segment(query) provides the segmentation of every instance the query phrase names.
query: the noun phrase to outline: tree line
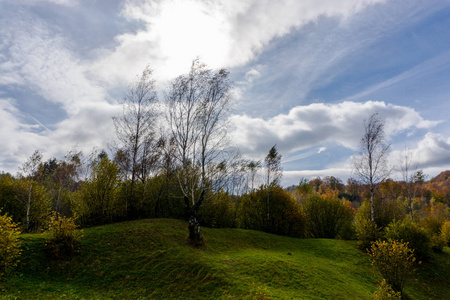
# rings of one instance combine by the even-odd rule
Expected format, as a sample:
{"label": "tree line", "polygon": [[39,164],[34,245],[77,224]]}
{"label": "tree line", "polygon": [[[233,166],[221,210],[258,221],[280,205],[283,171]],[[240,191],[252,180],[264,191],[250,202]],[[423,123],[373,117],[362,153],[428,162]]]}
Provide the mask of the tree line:
{"label": "tree line", "polygon": [[76,218],[79,225],[89,226],[141,218],[179,218],[188,221],[189,240],[202,243],[200,224],[216,227],[239,227],[298,237],[335,238],[358,238],[364,246],[382,235],[386,228],[400,222],[425,230],[431,245],[445,242],[441,235],[449,218],[450,185],[447,172],[429,181],[412,161],[410,153],[406,149],[401,168],[402,180],[396,181],[389,178],[391,174],[386,160],[390,148],[384,137],[384,123],[377,113],[372,115],[364,122],[365,132],[361,140],[361,152],[354,156],[354,170],[357,177],[349,179],[346,185],[339,179],[331,176],[311,180],[301,179],[298,185],[284,189],[280,186],[282,177],[281,156],[275,144],[260,161],[245,160],[232,145],[228,134],[231,130],[228,120],[233,104],[232,87],[227,69],[214,71],[198,60],[194,60],[189,72],[172,79],[161,100],[157,93],[151,69],[147,67],[129,88],[122,102],[122,113],[113,118],[117,138],[110,143],[108,152],[96,149],[89,153],[73,150],[60,159],[52,158],[44,162],[42,154],[37,150],[21,167],[18,175],[2,174],[0,178],[0,209],[7,214],[26,232],[45,230],[53,212]]}

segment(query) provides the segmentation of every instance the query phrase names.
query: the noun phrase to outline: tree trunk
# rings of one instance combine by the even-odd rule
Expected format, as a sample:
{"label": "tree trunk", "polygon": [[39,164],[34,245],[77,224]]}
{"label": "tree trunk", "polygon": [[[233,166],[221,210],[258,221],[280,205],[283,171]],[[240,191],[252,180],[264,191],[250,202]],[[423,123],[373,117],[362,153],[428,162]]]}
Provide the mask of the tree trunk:
{"label": "tree trunk", "polygon": [[190,217],[188,226],[189,232],[189,239],[192,241],[199,241],[201,240],[200,229],[200,225],[196,218],[195,213],[193,212]]}
{"label": "tree trunk", "polygon": [[200,229],[200,225],[196,217],[199,208],[204,200],[205,196],[205,190],[202,190],[199,200],[195,203],[190,211],[189,222],[188,226],[189,232],[189,239],[194,245],[199,246],[203,245],[203,239],[201,235]]}
{"label": "tree trunk", "polygon": [[26,227],[26,231],[28,232],[30,227],[30,219],[31,201],[32,187],[32,183],[29,184],[28,195],[27,203],[26,214],[26,223],[27,223]]}
{"label": "tree trunk", "polygon": [[371,222],[374,223],[375,221],[375,217],[374,200],[374,193],[372,189],[370,192],[370,199],[371,211],[370,209],[371,215]]}

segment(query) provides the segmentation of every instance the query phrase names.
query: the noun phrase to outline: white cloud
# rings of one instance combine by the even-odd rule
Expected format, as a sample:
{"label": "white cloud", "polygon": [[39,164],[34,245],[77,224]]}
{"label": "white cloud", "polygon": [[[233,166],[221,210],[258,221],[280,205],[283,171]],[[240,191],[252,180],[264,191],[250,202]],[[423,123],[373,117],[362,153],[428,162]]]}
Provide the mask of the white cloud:
{"label": "white cloud", "polygon": [[320,153],[324,151],[326,151],[327,148],[325,147],[320,147],[317,153],[319,154]]}
{"label": "white cloud", "polygon": [[[74,146],[78,144],[78,149],[88,151],[95,146],[105,148],[113,133],[112,117],[120,112],[120,106],[107,102],[108,94],[105,88],[98,85],[96,81],[86,77],[86,65],[70,49],[70,43],[59,31],[48,24],[27,13],[20,13],[0,20],[1,47],[0,68],[0,86],[7,86],[14,89],[22,89],[36,101],[48,102],[47,106],[65,114],[65,120],[55,124],[55,116],[45,114],[45,119],[38,120],[33,116],[34,112],[26,105],[32,101],[18,98],[14,99],[0,99],[1,138],[5,141],[0,147],[2,170],[11,172],[36,149],[42,150],[47,158],[53,156],[59,157]],[[14,18],[14,25],[9,21]],[[32,104],[35,108],[40,106]],[[61,120],[61,115],[56,117]]]}
{"label": "white cloud", "polygon": [[283,181],[284,185],[298,184],[301,178],[305,178],[310,180],[319,177],[333,176],[340,179],[346,184],[346,180],[352,176],[351,167],[335,168],[331,168],[316,170],[310,170],[288,171],[283,171]]}
{"label": "white cloud", "polygon": [[70,43],[43,22],[35,19],[24,20],[28,15],[16,21],[20,25],[13,29],[5,23],[9,21],[2,22],[1,33],[6,37],[3,41],[7,46],[4,52],[9,54],[6,60],[0,63],[0,70],[4,70],[3,76],[5,82],[10,78],[15,83],[33,90],[49,101],[63,105],[69,113],[75,112],[84,102],[101,101],[106,97],[106,92],[85,77],[85,66],[67,47]]}
{"label": "white cloud", "polygon": [[369,101],[364,103],[348,102],[333,104],[316,103],[305,106],[298,106],[291,109],[288,114],[281,114],[266,120],[261,118],[253,118],[246,115],[236,115],[231,118],[232,122],[236,128],[234,140],[243,153],[253,157],[260,157],[265,154],[272,145],[277,144],[280,152],[285,154],[319,145],[328,142],[332,142],[347,148],[355,150],[359,148],[359,142],[363,132],[363,120],[367,118],[373,113],[378,112],[386,123],[385,130],[388,139],[410,128],[431,128],[439,122],[424,120],[416,111],[411,108],[389,104],[382,102]]}
{"label": "white cloud", "polygon": [[0,160],[0,164],[2,167],[2,171],[6,171],[13,172],[18,165],[26,160],[28,154],[30,154],[37,149],[44,149],[50,145],[48,138],[44,135],[36,134],[36,126],[24,123],[21,119],[21,113],[15,108],[13,99],[4,98],[0,98],[0,123],[2,144],[0,142],[0,151],[1,155]]}
{"label": "white cloud", "polygon": [[165,80],[186,72],[192,59],[198,56],[213,68],[240,66],[250,61],[264,49],[273,39],[287,34],[292,30],[311,22],[315,22],[320,16],[333,17],[344,19],[375,3],[384,2],[383,0],[346,0],[302,1],[286,0],[282,1],[256,0],[211,1],[189,0],[155,1],[129,0],[124,7],[122,15],[129,20],[143,22],[145,27],[135,33],[126,33],[116,37],[118,45],[107,57],[93,66],[92,72],[109,79],[113,76],[118,80],[129,80],[133,75],[138,73],[149,63],[156,70],[155,74],[161,79]]}
{"label": "white cloud", "polygon": [[[417,164],[417,168],[426,170],[438,167],[442,171],[450,168],[450,138],[447,138],[440,134],[429,132],[419,141],[415,147],[409,147],[410,155],[413,165]],[[396,165],[397,169],[404,160],[404,150],[399,151],[393,151],[392,156],[392,163]]]}

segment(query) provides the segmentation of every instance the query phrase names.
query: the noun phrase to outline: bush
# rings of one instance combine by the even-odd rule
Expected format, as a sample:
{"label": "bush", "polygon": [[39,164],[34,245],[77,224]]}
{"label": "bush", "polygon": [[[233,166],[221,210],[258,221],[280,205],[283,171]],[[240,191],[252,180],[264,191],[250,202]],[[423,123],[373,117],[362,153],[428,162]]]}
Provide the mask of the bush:
{"label": "bush", "polygon": [[395,292],[385,279],[383,279],[377,291],[374,293],[373,298],[375,300],[380,300],[397,299],[401,299],[401,293],[399,292]]}
{"label": "bush", "polygon": [[409,248],[414,250],[415,254],[418,259],[425,259],[429,257],[431,248],[431,244],[430,237],[426,230],[414,223],[412,223],[409,219],[405,219],[402,221],[395,221],[388,225],[388,226],[385,230],[385,235],[386,239],[390,239],[409,243]]}
{"label": "bush", "polygon": [[331,197],[322,197],[318,195],[311,195],[303,202],[302,207],[306,220],[308,234],[314,238],[337,238],[335,237],[351,238],[352,234],[352,224],[354,216],[354,209],[348,205],[344,204],[339,198],[333,196]]}
{"label": "bush", "polygon": [[402,292],[405,283],[409,276],[415,272],[415,263],[416,259],[414,256],[414,250],[408,248],[408,242],[405,243],[389,239],[388,241],[381,241],[381,240],[374,242],[368,252],[370,256],[372,264],[377,267],[388,284],[397,292]]}
{"label": "bush", "polygon": [[445,204],[441,203],[437,203],[430,206],[429,211],[425,208],[425,213],[426,213],[425,217],[420,220],[420,225],[428,231],[433,233],[437,235],[440,234],[442,225],[447,221],[450,216],[448,208]]}
{"label": "bush", "polygon": [[[303,237],[305,229],[305,221],[299,205],[295,201],[289,193],[278,186],[271,186],[268,191],[264,186],[259,189],[251,192],[242,196],[237,206],[237,219],[238,227],[243,228],[263,231],[276,234],[297,237]],[[269,218],[268,215],[267,196],[269,192]]]}
{"label": "bush", "polygon": [[450,221],[446,221],[442,226],[440,235],[441,235],[442,238],[444,243],[448,246],[450,246]]}
{"label": "bush", "polygon": [[48,256],[52,258],[60,259],[64,259],[69,258],[76,254],[79,249],[80,244],[79,242],[81,238],[82,233],[76,229],[75,220],[71,218],[61,217],[56,213],[51,217],[49,229],[49,236],[46,240],[45,246],[45,250]]}
{"label": "bush", "polygon": [[204,203],[200,209],[198,215],[198,221],[205,226],[213,227],[218,228],[231,228],[236,227],[236,213],[235,206],[231,199],[231,197],[228,193],[224,192],[219,192],[206,201]]}
{"label": "bush", "polygon": [[[402,219],[404,218],[404,214],[402,213],[402,209],[396,199],[381,199],[380,197],[376,197],[374,200],[375,224],[376,222],[377,227],[382,229],[389,225],[392,221]],[[366,200],[361,205],[358,210],[357,215],[358,218],[365,217],[363,218],[370,219],[371,217],[371,212],[370,201]]]}
{"label": "bush", "polygon": [[8,273],[17,265],[19,257],[21,253],[20,246],[20,242],[18,237],[19,231],[16,224],[12,222],[12,218],[6,215],[0,215],[0,279]]}
{"label": "bush", "polygon": [[364,250],[369,248],[373,242],[383,237],[383,234],[380,228],[375,223],[370,221],[371,220],[360,215],[356,217],[355,228],[356,234],[358,241],[358,246]]}
{"label": "bush", "polygon": [[432,234],[430,239],[431,249],[435,252],[442,253],[445,245],[445,241],[443,237],[444,236]]}

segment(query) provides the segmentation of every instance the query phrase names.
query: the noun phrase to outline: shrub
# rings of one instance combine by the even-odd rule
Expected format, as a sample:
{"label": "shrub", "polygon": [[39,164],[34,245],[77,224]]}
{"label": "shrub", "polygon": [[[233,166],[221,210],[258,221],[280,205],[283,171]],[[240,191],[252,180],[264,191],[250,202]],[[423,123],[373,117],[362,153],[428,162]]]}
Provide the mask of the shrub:
{"label": "shrub", "polygon": [[[382,199],[377,196],[374,200],[375,224],[376,222],[377,227],[382,229],[389,225],[392,221],[402,219],[404,218],[404,214],[402,213],[402,209],[396,199]],[[361,205],[358,210],[357,215],[358,218],[363,217],[370,220],[371,212],[370,201],[366,200]]]}
{"label": "shrub", "polygon": [[79,249],[80,243],[79,243],[82,233],[76,229],[75,220],[72,218],[68,218],[60,216],[56,213],[51,217],[49,229],[49,236],[46,240],[45,246],[45,250],[48,256],[52,258],[60,259],[64,259],[72,257]]}
{"label": "shrub", "polygon": [[382,238],[383,234],[380,228],[373,222],[371,222],[369,218],[366,218],[360,215],[356,218],[355,227],[356,234],[358,241],[358,245],[362,250],[367,249],[371,246],[372,242]]}
{"label": "shrub", "polygon": [[408,248],[408,242],[405,243],[389,239],[388,241],[381,241],[381,240],[374,242],[368,252],[370,256],[372,264],[377,267],[388,284],[397,292],[402,292],[405,283],[409,276],[415,272],[415,263],[416,259],[414,256],[414,250]]}
{"label": "shrub", "polygon": [[444,236],[434,234],[432,235],[431,236],[430,241],[431,249],[435,252],[437,252],[442,253],[445,245],[445,241],[443,237]]}
{"label": "shrub", "polygon": [[228,193],[224,192],[219,192],[206,201],[204,203],[200,209],[198,214],[198,218],[199,222],[205,226],[213,227],[218,228],[231,228],[236,227],[236,213],[235,206],[231,199],[231,197]]}
{"label": "shrub", "polygon": [[441,229],[441,233],[440,234],[444,242],[447,246],[450,246],[450,221],[446,221],[443,225]]}
{"label": "shrub", "polygon": [[8,273],[17,265],[19,257],[21,253],[20,246],[20,242],[18,237],[19,233],[17,226],[10,217],[6,215],[0,215],[0,279]]}
{"label": "shrub", "polygon": [[305,214],[308,234],[312,237],[317,238],[331,238],[342,237],[347,238],[352,236],[351,229],[352,231],[352,224],[354,216],[354,209],[348,205],[344,204],[339,198],[333,196],[329,197],[322,197],[318,195],[311,195],[302,203],[302,209]]}
{"label": "shrub", "polygon": [[401,293],[399,292],[395,292],[385,279],[383,279],[377,291],[374,293],[373,298],[375,300],[380,300],[397,299],[401,299]]}
{"label": "shrub", "polygon": [[409,243],[409,248],[414,250],[415,254],[418,259],[425,259],[429,257],[430,252],[431,248],[431,244],[430,237],[426,230],[414,223],[412,223],[409,219],[405,219],[402,221],[395,221],[390,224],[385,230],[385,235],[386,239],[390,239]]}
{"label": "shrub", "polygon": [[[242,196],[237,206],[237,222],[239,227],[248,229],[259,230],[271,233],[296,237],[303,237],[305,229],[305,221],[299,205],[292,197],[289,193],[278,186],[272,186],[269,190],[262,186],[258,189]],[[268,215],[267,196],[269,192],[269,218]]]}

